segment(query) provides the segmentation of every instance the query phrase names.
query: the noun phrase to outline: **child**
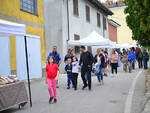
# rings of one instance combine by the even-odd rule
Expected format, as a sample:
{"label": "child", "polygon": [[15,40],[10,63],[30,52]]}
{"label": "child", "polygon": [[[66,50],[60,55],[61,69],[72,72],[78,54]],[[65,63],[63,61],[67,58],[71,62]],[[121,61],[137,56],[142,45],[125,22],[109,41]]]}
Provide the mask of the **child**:
{"label": "child", "polygon": [[73,59],[69,58],[67,60],[67,65],[65,66],[65,70],[67,73],[67,89],[70,89],[70,87],[72,79],[72,63],[71,65],[72,60]]}
{"label": "child", "polygon": [[[58,102],[57,101],[56,97],[57,93],[56,89],[56,85],[59,73],[59,69],[57,64],[54,63],[54,57],[52,56],[48,58],[48,65],[46,67],[46,74],[47,72],[46,77],[46,82],[48,85],[48,89],[50,96],[49,103],[53,103],[52,102],[54,98],[54,103]],[[53,93],[52,91],[53,88]],[[54,92],[54,96],[53,94]]]}
{"label": "child", "polygon": [[79,63],[77,57],[74,56],[73,58],[72,67],[72,81],[74,88],[74,90],[77,90],[77,82],[79,70],[78,67],[79,67]]}

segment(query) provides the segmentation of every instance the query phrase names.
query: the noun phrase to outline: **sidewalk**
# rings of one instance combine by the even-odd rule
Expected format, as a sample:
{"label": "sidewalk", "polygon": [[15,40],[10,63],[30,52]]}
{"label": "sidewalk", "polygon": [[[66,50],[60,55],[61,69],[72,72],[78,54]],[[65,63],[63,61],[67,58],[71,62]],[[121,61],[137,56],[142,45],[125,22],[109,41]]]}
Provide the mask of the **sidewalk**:
{"label": "sidewalk", "polygon": [[145,74],[146,80],[145,93],[145,106],[142,113],[150,113],[150,72],[146,72]]}

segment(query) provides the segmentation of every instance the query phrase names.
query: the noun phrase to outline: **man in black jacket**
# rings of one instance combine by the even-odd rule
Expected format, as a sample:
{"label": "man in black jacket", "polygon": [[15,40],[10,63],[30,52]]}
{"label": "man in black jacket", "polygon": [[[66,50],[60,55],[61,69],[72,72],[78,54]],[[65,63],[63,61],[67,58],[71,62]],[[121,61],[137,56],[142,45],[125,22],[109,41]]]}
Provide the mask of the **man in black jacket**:
{"label": "man in black jacket", "polygon": [[[79,65],[81,66],[81,75],[83,82],[84,85],[82,89],[84,90],[88,85],[89,90],[91,90],[91,76],[92,66],[94,59],[92,53],[91,54],[88,50],[87,52],[84,46],[81,46],[80,49],[81,53]],[[87,79],[86,81],[85,74],[87,74]],[[87,82],[88,80],[88,84]]]}

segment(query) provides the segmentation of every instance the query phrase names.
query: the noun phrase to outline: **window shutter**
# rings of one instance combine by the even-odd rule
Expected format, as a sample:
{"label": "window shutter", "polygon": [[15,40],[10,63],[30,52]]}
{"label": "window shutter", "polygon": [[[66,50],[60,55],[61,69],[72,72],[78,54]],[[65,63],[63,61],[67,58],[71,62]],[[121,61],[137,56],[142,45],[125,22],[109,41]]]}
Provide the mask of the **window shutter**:
{"label": "window shutter", "polygon": [[78,7],[78,0],[73,0],[73,7],[74,15],[79,16]]}
{"label": "window shutter", "polygon": [[37,4],[38,0],[34,0],[34,12],[37,16],[38,14],[38,2]]}
{"label": "window shutter", "polygon": [[103,29],[106,30],[106,19],[103,15]]}
{"label": "window shutter", "polygon": [[[80,52],[80,47],[79,46],[75,46],[75,54],[81,53]],[[74,40],[80,40],[80,36],[76,34],[74,34]]]}
{"label": "window shutter", "polygon": [[37,5],[37,0],[20,0],[20,9],[27,12],[34,14],[36,14],[37,16],[38,12],[38,5],[37,7],[38,3]]}
{"label": "window shutter", "polygon": [[100,27],[101,26],[100,19],[100,15],[101,14],[97,13],[97,26]]}
{"label": "window shutter", "polygon": [[90,10],[89,6],[86,6],[86,19],[89,23],[90,21]]}

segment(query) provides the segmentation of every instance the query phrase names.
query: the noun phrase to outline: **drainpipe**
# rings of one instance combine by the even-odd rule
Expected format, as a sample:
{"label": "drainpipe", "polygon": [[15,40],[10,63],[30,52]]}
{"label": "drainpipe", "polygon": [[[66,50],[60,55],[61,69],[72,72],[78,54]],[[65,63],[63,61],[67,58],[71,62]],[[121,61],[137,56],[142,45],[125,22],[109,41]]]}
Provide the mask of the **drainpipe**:
{"label": "drainpipe", "polygon": [[69,13],[69,0],[67,0],[67,18],[68,30],[68,36],[67,43],[70,39],[70,26]]}

